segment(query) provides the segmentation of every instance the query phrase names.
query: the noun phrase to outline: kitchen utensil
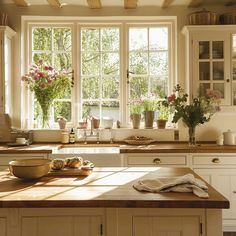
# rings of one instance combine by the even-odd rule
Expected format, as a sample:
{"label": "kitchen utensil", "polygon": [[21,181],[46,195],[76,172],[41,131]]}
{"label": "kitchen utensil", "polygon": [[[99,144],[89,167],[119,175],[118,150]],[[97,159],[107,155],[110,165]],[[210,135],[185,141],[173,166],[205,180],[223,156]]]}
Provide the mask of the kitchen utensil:
{"label": "kitchen utensil", "polygon": [[223,132],[224,141],[224,145],[235,145],[235,139],[236,133],[231,131],[231,130],[226,131],[228,132]]}
{"label": "kitchen utensil", "polygon": [[26,179],[36,179],[41,177],[47,174],[50,170],[50,165],[51,161],[47,159],[22,159],[20,160],[14,160],[10,162],[9,163],[9,167],[11,174],[19,178]]}

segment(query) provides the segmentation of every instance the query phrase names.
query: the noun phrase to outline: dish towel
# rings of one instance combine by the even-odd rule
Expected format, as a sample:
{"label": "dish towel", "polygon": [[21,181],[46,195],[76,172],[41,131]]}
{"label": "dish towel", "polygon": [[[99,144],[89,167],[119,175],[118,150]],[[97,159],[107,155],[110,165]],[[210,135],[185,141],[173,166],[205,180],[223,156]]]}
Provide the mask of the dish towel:
{"label": "dish towel", "polygon": [[195,178],[193,174],[188,174],[178,177],[166,178],[146,179],[140,180],[132,186],[137,190],[139,191],[158,192],[192,192],[197,196],[203,198],[209,198],[208,192],[208,188],[204,182],[199,179]]}

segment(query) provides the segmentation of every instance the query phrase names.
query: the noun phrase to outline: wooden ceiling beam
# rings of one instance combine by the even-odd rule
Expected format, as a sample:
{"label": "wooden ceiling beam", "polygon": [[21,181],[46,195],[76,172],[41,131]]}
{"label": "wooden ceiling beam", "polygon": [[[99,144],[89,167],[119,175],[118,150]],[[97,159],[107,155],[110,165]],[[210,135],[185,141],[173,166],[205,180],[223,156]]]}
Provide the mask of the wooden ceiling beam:
{"label": "wooden ceiling beam", "polygon": [[199,7],[203,4],[203,0],[191,0],[188,6],[188,7],[193,8]]}
{"label": "wooden ceiling beam", "polygon": [[161,7],[164,8],[166,8],[170,6],[174,1],[175,0],[164,0]]}
{"label": "wooden ceiling beam", "polygon": [[124,0],[124,8],[127,9],[133,9],[137,8],[137,4],[138,0]]}
{"label": "wooden ceiling beam", "polygon": [[62,6],[62,5],[59,0],[47,0],[47,1],[49,4],[50,5],[54,7],[61,8]]}
{"label": "wooden ceiling beam", "polygon": [[25,7],[29,6],[29,2],[28,4],[27,0],[13,0],[14,3],[18,6]]}
{"label": "wooden ceiling beam", "polygon": [[87,0],[88,6],[92,9],[101,9],[102,8],[101,1],[99,0]]}

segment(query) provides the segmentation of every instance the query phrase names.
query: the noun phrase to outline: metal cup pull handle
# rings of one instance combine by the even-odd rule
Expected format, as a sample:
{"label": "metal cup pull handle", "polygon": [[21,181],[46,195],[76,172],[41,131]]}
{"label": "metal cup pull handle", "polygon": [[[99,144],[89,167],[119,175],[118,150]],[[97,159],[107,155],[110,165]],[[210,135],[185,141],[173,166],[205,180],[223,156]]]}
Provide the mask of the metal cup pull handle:
{"label": "metal cup pull handle", "polygon": [[220,163],[220,159],[218,158],[213,158],[212,161],[212,163]]}
{"label": "metal cup pull handle", "polygon": [[160,158],[155,158],[153,161],[154,164],[160,164],[161,162]]}

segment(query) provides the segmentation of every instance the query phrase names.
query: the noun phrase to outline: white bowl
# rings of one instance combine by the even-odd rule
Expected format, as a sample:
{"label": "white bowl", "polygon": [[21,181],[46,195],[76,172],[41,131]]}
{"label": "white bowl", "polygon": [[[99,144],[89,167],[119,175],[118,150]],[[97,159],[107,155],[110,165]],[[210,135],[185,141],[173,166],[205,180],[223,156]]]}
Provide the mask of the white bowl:
{"label": "white bowl", "polygon": [[20,160],[14,160],[10,162],[9,163],[9,167],[11,174],[19,178],[28,179],[34,179],[39,178],[47,174],[50,170],[50,162],[52,161],[45,159],[22,159]]}
{"label": "white bowl", "polygon": [[109,117],[103,117],[102,120],[102,127],[106,129],[111,129],[113,126],[113,119]]}

